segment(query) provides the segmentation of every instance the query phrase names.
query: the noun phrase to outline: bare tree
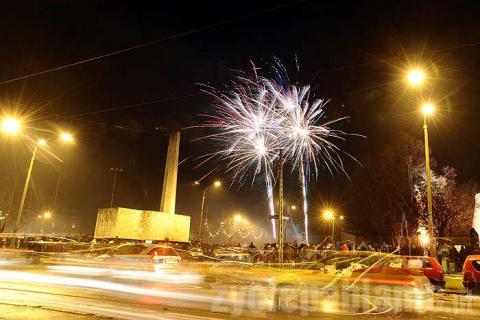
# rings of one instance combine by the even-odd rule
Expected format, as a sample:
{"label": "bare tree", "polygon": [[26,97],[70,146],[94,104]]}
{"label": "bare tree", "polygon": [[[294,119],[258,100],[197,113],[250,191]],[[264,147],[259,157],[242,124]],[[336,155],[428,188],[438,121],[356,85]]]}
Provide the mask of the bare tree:
{"label": "bare tree", "polygon": [[[432,171],[432,192],[434,225],[436,233],[439,237],[456,236],[467,236],[472,223],[474,206],[474,196],[479,187],[475,183],[458,184],[456,170],[447,166],[442,169],[440,175]],[[426,225],[428,216],[426,212],[426,204],[425,179],[423,179],[414,186],[415,190],[420,219],[421,223]]]}

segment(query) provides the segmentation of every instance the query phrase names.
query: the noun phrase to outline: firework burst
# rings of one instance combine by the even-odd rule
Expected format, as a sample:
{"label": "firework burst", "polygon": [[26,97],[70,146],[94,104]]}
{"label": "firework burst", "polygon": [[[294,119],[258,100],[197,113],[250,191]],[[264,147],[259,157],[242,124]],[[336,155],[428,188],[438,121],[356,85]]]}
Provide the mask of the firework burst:
{"label": "firework burst", "polygon": [[[279,153],[282,149],[293,170],[298,170],[303,198],[303,209],[306,240],[308,244],[307,180],[312,175],[317,176],[322,167],[332,174],[340,171],[345,173],[340,154],[343,153],[336,143],[345,140],[346,133],[332,127],[349,117],[345,117],[327,121],[325,107],[329,100],[311,99],[310,86],[296,86],[285,83],[288,79],[285,72],[280,72],[276,68],[275,81],[262,77],[258,77],[254,66],[255,76],[252,80],[246,77],[238,77],[231,90],[224,92],[207,91],[214,96],[215,114],[206,116],[207,120],[203,127],[212,129],[216,132],[204,138],[212,139],[220,148],[208,157],[226,162],[227,171],[234,181],[244,182],[247,177],[251,177],[252,183],[259,174],[264,176],[270,219],[275,213],[273,195],[274,176],[272,168],[278,157]],[[273,235],[276,236],[275,222],[272,220]]]}

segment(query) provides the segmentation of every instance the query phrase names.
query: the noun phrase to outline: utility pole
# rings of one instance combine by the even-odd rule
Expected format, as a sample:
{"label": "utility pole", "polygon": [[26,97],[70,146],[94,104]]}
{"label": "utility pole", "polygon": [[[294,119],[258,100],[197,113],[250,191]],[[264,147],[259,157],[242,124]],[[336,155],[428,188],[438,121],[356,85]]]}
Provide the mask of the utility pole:
{"label": "utility pole", "polygon": [[115,193],[116,186],[117,176],[119,172],[123,172],[123,168],[110,168],[110,170],[114,172],[114,175],[112,188],[110,204],[110,208],[113,208],[114,197]]}
{"label": "utility pole", "polygon": [[336,216],[332,217],[332,242],[335,247],[336,242],[335,239],[335,217]]}
{"label": "utility pole", "polygon": [[59,174],[57,182],[56,187],[53,203],[53,209],[57,208],[56,207],[57,200],[58,196],[60,183],[61,177],[61,175]]}

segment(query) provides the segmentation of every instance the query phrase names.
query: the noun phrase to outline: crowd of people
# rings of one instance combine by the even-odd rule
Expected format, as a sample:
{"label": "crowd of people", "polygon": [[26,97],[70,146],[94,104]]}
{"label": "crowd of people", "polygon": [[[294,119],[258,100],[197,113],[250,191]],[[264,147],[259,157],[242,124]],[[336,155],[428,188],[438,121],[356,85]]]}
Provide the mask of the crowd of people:
{"label": "crowd of people", "polygon": [[[328,252],[337,251],[341,252],[360,251],[391,253],[407,256],[420,256],[429,255],[429,251],[418,245],[405,245],[398,247],[385,242],[379,243],[370,243],[362,242],[356,245],[350,241],[346,241],[338,242],[335,246],[330,243],[318,243],[310,244],[300,243],[296,241],[285,243],[283,249],[283,261],[287,263],[305,262],[323,259]],[[214,256],[215,249],[224,248],[229,248],[232,250],[243,250],[243,252],[248,253],[250,261],[255,262],[261,262],[270,264],[278,262],[279,249],[277,243],[266,243],[257,247],[253,242],[247,245],[235,245],[227,244],[223,245],[203,243],[193,243],[191,247],[201,248],[205,256]],[[437,258],[446,273],[450,273],[461,272],[463,264],[467,256],[476,252],[473,246],[461,246],[459,251],[455,246],[445,242],[438,245]]]}
{"label": "crowd of people", "polygon": [[[345,252],[352,251],[359,251],[382,252],[388,253],[396,251],[395,247],[384,242],[380,244],[367,244],[363,242],[356,246],[353,242],[349,241],[338,242],[335,246],[330,243],[316,243],[310,244],[300,243],[296,241],[284,243],[283,252],[283,261],[289,263],[313,261],[323,259],[328,252],[337,251],[341,251]],[[252,241],[249,245],[238,245],[227,244],[223,245],[208,243],[203,243],[193,242],[191,248],[200,248],[206,257],[213,257],[215,254],[215,250],[222,249],[227,249],[241,251],[248,253],[250,261],[254,262],[273,263],[277,262],[279,257],[279,248],[277,243],[266,243],[257,247]]]}

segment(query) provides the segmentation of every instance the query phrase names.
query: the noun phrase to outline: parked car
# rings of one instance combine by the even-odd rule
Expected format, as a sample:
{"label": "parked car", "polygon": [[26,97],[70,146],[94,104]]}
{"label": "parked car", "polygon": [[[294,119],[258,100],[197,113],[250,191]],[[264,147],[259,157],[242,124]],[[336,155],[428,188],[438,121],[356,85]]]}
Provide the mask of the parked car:
{"label": "parked car", "polygon": [[247,249],[243,248],[236,247],[232,247],[230,248],[219,248],[214,250],[213,255],[216,259],[218,259],[226,261],[238,261],[247,262],[251,260],[251,258],[250,254]]}
{"label": "parked car", "polygon": [[[393,268],[386,267],[384,263],[375,266],[368,272],[378,272],[381,270],[384,274],[389,272],[416,275],[424,275],[434,287],[434,291],[438,291],[445,286],[444,271],[439,262],[434,257],[420,256],[399,256],[395,257],[395,261],[399,264],[399,268]],[[354,272],[362,272],[362,269],[358,269]],[[388,259],[389,263],[391,263],[391,259]]]}
{"label": "parked car", "polygon": [[[433,303],[433,288],[430,282],[421,269],[422,257],[411,258],[376,252],[348,252],[347,254],[335,253],[323,260],[314,268],[298,270],[279,270],[278,274],[271,281],[284,290],[301,290],[303,285],[310,286],[318,289],[318,305],[325,305],[326,309],[342,311],[343,305],[346,301],[359,310],[364,306],[366,301],[374,300],[377,310],[385,310],[391,307],[394,312],[413,311],[422,313],[427,311],[429,306]],[[341,290],[342,299],[332,299],[336,290]],[[292,301],[279,301],[279,303],[289,303]],[[302,295],[297,293],[297,297]]]}
{"label": "parked car", "polygon": [[205,255],[204,257],[203,251],[201,248],[195,247],[188,250],[183,250],[179,252],[180,255],[183,260],[190,261],[204,261]]}
{"label": "parked car", "polygon": [[463,283],[464,287],[468,290],[478,291],[480,288],[480,255],[471,255],[466,258],[463,267]]}

